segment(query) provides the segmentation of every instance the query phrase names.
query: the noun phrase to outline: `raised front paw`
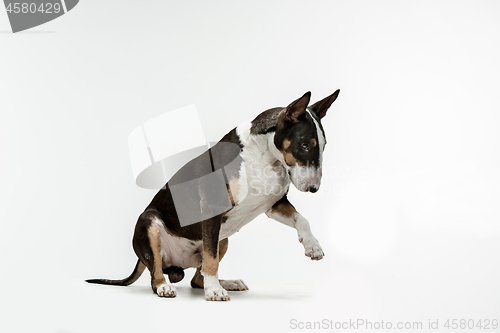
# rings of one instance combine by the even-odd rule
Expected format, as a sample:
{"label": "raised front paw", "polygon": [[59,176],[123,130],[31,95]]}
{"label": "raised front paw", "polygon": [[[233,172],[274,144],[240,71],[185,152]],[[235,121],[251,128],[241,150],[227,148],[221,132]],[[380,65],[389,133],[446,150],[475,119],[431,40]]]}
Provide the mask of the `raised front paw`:
{"label": "raised front paw", "polygon": [[217,288],[205,288],[205,297],[207,301],[228,301],[231,299],[230,298],[226,290],[221,287]]}
{"label": "raised front paw", "polygon": [[304,246],[305,250],[305,256],[309,257],[313,260],[319,260],[323,258],[324,254],[324,253],[319,243],[316,239],[303,239],[302,242]]}

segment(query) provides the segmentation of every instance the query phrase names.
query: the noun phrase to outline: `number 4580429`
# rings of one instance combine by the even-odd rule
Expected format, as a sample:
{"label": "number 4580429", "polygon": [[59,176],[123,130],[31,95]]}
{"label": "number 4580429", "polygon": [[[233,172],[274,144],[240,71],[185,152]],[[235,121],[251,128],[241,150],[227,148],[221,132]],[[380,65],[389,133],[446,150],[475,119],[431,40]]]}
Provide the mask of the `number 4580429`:
{"label": "number 4580429", "polygon": [[487,319],[480,320],[468,319],[470,320],[462,319],[449,319],[445,321],[444,327],[448,329],[482,329],[486,330],[491,329],[498,329],[498,320],[496,319],[491,320]]}
{"label": "number 4580429", "polygon": [[53,4],[51,3],[42,3],[38,5],[34,3],[9,3],[6,9],[8,13],[44,13],[48,14],[55,13],[60,13],[61,9],[61,5],[58,3]]}

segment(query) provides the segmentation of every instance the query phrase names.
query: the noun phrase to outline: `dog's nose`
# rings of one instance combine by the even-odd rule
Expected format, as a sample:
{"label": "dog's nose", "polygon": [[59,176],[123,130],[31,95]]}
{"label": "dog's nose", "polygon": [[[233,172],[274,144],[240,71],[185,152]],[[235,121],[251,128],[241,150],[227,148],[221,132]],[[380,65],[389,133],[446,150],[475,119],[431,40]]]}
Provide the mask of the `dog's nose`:
{"label": "dog's nose", "polygon": [[312,193],[318,192],[316,191],[318,190],[317,187],[313,186],[309,186],[308,191]]}

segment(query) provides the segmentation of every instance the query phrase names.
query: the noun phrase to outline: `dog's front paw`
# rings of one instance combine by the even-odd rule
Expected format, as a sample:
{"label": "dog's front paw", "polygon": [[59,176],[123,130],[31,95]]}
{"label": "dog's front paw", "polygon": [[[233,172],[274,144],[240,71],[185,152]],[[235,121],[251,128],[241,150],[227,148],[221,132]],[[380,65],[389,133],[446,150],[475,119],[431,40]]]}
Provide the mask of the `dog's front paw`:
{"label": "dog's front paw", "polygon": [[162,284],[157,288],[156,292],[159,297],[167,297],[171,298],[176,296],[176,290],[174,286],[170,284]]}
{"label": "dog's front paw", "polygon": [[249,290],[248,286],[241,280],[220,280],[220,283],[223,288],[230,291],[240,291]]}
{"label": "dog's front paw", "polygon": [[207,301],[228,301],[231,299],[230,298],[227,292],[224,288],[220,287],[216,288],[206,288],[205,291],[205,297]]}
{"label": "dog's front paw", "polygon": [[324,254],[324,253],[319,243],[316,239],[312,238],[314,239],[303,239],[302,242],[304,246],[305,250],[305,255],[313,260],[319,260],[323,258]]}

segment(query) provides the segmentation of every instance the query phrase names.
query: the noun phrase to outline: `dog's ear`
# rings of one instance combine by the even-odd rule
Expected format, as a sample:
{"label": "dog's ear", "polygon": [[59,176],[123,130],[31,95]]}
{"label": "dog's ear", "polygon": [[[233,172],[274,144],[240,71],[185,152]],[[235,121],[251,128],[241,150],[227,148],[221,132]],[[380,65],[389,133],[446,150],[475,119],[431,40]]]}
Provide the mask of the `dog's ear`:
{"label": "dog's ear", "polygon": [[285,120],[290,121],[295,123],[298,122],[298,118],[307,111],[306,110],[306,109],[309,103],[311,95],[310,91],[306,93],[303,96],[296,100],[291,103],[285,110]]}
{"label": "dog's ear", "polygon": [[317,114],[319,118],[323,118],[326,114],[327,111],[331,105],[337,98],[339,94],[340,90],[338,89],[331,95],[317,102],[311,106],[310,105],[311,110]]}

